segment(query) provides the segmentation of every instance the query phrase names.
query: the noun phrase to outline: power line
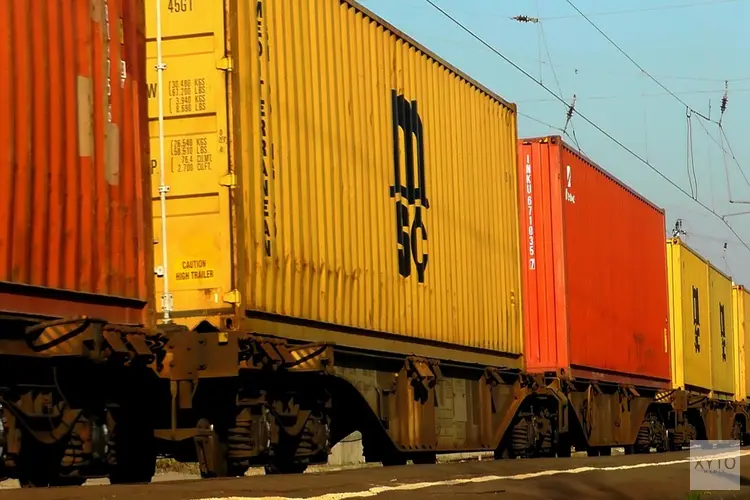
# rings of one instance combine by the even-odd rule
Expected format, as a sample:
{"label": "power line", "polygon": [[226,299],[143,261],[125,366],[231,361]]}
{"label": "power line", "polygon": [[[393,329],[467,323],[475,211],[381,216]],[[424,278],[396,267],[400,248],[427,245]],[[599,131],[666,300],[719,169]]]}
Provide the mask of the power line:
{"label": "power line", "polygon": [[518,115],[528,119],[542,125],[549,127],[550,129],[562,132],[562,129],[536,118],[519,111],[516,111]]}
{"label": "power line", "polygon": [[[577,97],[580,100],[603,100],[626,99],[630,99],[637,96],[625,94],[616,95],[582,96]],[[717,94],[722,92],[721,90],[699,89],[701,90],[683,91],[676,91],[674,94],[681,95]],[[518,103],[534,103],[553,102],[557,99],[539,98],[541,99],[529,99],[515,101]],[[643,93],[640,97],[657,97],[670,96],[670,93]],[[732,93],[741,93],[750,92],[750,88],[740,88],[736,89],[732,89]],[[708,120],[714,123],[717,122],[714,120]],[[694,111],[691,107],[691,111],[694,112]]]}
{"label": "power line", "polygon": [[[692,197],[687,191],[641,156],[602,128],[580,112],[576,110],[576,114],[593,127],[656,173],[671,185],[686,196],[692,199],[697,204],[722,221],[744,247],[750,252],[750,245],[744,241],[732,226],[727,222],[725,218],[702,202]],[[548,87],[536,79],[526,71],[514,62],[443,9],[432,0],[424,0],[431,6],[491,51],[504,60],[525,76],[534,82],[567,107],[569,105],[563,99],[559,97]]]}
{"label": "power line", "polygon": [[[739,0],[714,0],[712,1],[694,2],[690,3],[650,7],[603,12],[593,13],[589,15],[594,16],[607,16],[614,15],[638,13],[671,10],[702,6],[707,6],[728,3],[737,1]],[[566,15],[562,16],[557,16],[541,18],[543,20],[555,20],[570,19],[578,17],[573,15]]]}
{"label": "power line", "polygon": [[[706,120],[717,124],[720,130],[720,140],[725,139],[732,157],[745,180],[748,180],[738,161],[724,132],[722,121],[723,115],[726,109],[727,91],[728,80],[725,84],[725,92],[723,97],[721,110],[722,116],[718,121],[713,120],[692,108],[642,67],[588,17],[570,0],[565,1],[575,10],[604,37],[627,58],[646,75],[650,78],[679,102],[687,109],[689,114],[694,114]],[[746,202],[734,201],[731,198],[731,189],[729,203],[744,203]],[[697,187],[697,179],[696,181],[696,189]],[[722,144],[721,148],[724,149]]]}
{"label": "power line", "polygon": [[664,85],[640,65],[615,42],[588,17],[570,0],[565,1],[574,9],[590,24],[603,36],[641,71],[663,89],[693,113],[708,121],[712,121],[710,118],[695,110]]}

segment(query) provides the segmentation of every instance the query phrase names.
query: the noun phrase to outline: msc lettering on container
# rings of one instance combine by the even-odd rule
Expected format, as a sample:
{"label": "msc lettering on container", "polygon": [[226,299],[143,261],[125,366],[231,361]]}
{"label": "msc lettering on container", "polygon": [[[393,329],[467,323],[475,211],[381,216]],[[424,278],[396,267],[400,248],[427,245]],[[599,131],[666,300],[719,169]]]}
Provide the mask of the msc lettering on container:
{"label": "msc lettering on container", "polygon": [[[428,260],[428,255],[425,246],[428,239],[423,210],[430,209],[426,191],[423,125],[418,113],[416,100],[409,101],[395,90],[391,90],[392,104],[394,181],[390,188],[390,197],[395,200],[399,274],[405,278],[411,276],[412,266],[416,269],[418,283],[423,283]],[[418,255],[418,245],[420,237],[422,241],[422,254]],[[404,165],[401,164],[401,149],[403,145]],[[410,217],[410,208],[413,208],[413,218]]]}

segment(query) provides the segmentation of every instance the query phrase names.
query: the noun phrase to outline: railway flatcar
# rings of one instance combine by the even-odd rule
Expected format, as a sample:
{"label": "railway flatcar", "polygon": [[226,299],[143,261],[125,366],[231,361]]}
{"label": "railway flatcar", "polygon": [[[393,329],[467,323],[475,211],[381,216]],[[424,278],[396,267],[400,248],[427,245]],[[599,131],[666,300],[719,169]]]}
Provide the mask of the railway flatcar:
{"label": "railway flatcar", "polygon": [[[190,329],[167,342],[169,365],[163,368],[165,399],[157,433],[163,450],[182,460],[199,460],[205,476],[242,474],[251,465],[265,465],[269,472],[294,472],[327,460],[330,447],[354,431],[362,431],[366,460],[391,464],[434,461],[437,453],[491,449],[503,454],[534,454],[525,434],[510,432],[517,414],[547,420],[546,442],[554,442],[558,401],[555,391],[523,374],[523,330],[516,152],[516,107],[352,1],[161,2],[162,32],[158,40],[153,0],[148,1],[149,68],[157,65],[159,47],[165,66],[161,89],[154,69],[149,77],[152,153],[163,139],[167,154],[162,165],[154,154],[153,199],[159,204],[162,170],[169,188],[165,218],[156,215],[154,231],[167,237],[156,245],[156,263],[169,271],[156,278],[157,293],[168,290],[170,319]],[[160,135],[158,93],[164,95]]]}
{"label": "railway flatcar", "polygon": [[741,395],[742,385],[738,379],[741,372],[739,360],[746,364],[745,354],[739,350],[739,334],[744,339],[744,331],[738,314],[744,314],[744,303],[737,304],[732,280],[679,238],[669,238],[667,242],[673,353],[671,363],[674,407],[677,411],[673,439],[677,445],[687,445],[691,439],[728,439],[747,440],[748,407],[736,401],[746,399]]}
{"label": "railway flatcar", "polygon": [[[739,410],[710,396],[696,403],[675,381],[672,320],[664,213],[557,138],[517,141],[516,107],[353,1],[161,2],[161,30],[157,29],[154,0],[148,1],[147,18],[149,66],[153,66],[148,85],[152,153],[164,146],[165,158],[152,155],[154,203],[163,204],[163,216],[155,216],[157,278],[154,287],[164,298],[158,312],[186,330],[169,336],[163,363],[157,363],[161,393],[155,426],[159,451],[185,461],[198,460],[204,477],[241,475],[251,466],[263,465],[269,473],[301,472],[310,464],[325,462],[331,447],[354,431],[362,432],[365,460],[390,464],[434,462],[438,453],[491,450],[499,457],[569,456],[573,448],[600,456],[618,445],[633,453],[682,447],[686,436],[742,436],[742,428],[708,423],[691,434],[692,408],[719,406],[719,421],[741,420]],[[616,234],[600,233],[611,214],[628,215]]]}
{"label": "railway flatcar", "polygon": [[[665,212],[638,194],[558,137],[519,138],[518,170],[522,179],[520,220],[523,227],[525,347],[526,370],[530,373],[542,373],[548,381],[560,384],[570,403],[568,437],[577,450],[586,449],[590,455],[609,454],[612,446],[637,447],[666,446],[666,434],[662,431],[660,443],[639,442],[639,436],[659,435],[658,429],[665,431],[664,416],[653,403],[657,392],[671,388],[670,355],[670,312],[668,300],[665,237]],[[616,218],[616,229],[608,231]]]}
{"label": "railway flatcar", "polygon": [[152,326],[153,267],[147,121],[145,86],[145,47],[143,2],[135,0],[71,0],[65,3],[17,0],[0,3],[0,68],[0,277],[0,477],[18,478],[23,486],[82,484],[88,476],[108,476],[112,482],[149,481],[154,472],[155,452],[149,388],[157,381],[153,366],[160,348]]}
{"label": "railway flatcar", "polygon": [[[386,465],[435,462],[439,453],[494,451],[496,458],[569,456],[574,449],[607,456],[616,445],[631,454],[680,448],[693,439],[747,439],[750,395],[746,354],[748,293],[680,240],[666,237],[664,213],[558,137],[518,139],[516,107],[352,0],[225,0],[74,0],[62,11],[55,3],[19,1],[0,4],[0,31],[11,34],[0,50],[0,90],[0,212],[0,476],[18,478],[23,486],[73,485],[104,475],[114,483],[151,481],[158,454],[200,463],[202,477],[239,476],[255,465],[271,473],[293,473],[326,461],[331,448],[356,430],[362,434],[365,460]],[[617,231],[603,231],[617,215]]]}

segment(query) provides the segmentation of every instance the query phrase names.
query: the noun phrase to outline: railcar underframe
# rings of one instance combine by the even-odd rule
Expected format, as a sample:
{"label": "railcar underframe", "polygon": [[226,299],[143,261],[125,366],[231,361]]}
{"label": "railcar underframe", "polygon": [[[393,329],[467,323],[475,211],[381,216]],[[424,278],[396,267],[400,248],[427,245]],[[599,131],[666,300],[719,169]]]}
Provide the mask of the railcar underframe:
{"label": "railcar underframe", "polygon": [[328,344],[299,343],[286,339],[227,331],[199,333],[194,331],[175,334],[167,344],[169,366],[162,367],[163,389],[171,395],[159,413],[164,416],[156,432],[163,452],[183,461],[199,461],[203,477],[242,475],[251,466],[265,466],[267,473],[301,472],[310,464],[325,463],[332,447],[356,430],[362,434],[365,461],[392,465],[435,462],[439,453],[493,451],[496,458],[570,456],[572,448],[593,456],[610,454],[613,447],[624,447],[627,454],[674,450],[688,445],[691,439],[746,439],[748,406],[681,391],[659,391],[653,388],[529,375],[516,370],[473,365],[406,355],[386,354]]}
{"label": "railcar underframe", "polygon": [[198,461],[204,477],[240,476],[253,466],[264,466],[267,473],[299,473],[311,464],[325,463],[332,447],[353,432],[362,432],[365,460],[384,464],[433,463],[440,453],[494,451],[496,458],[569,456],[573,448],[593,456],[610,454],[612,447],[623,446],[628,454],[677,449],[696,439],[747,439],[748,406],[692,391],[668,391],[590,381],[530,375],[514,370],[342,347],[326,343],[306,343],[235,331],[191,331],[177,325],[149,332],[83,317],[56,321],[0,320],[0,477],[18,478],[25,487],[81,484],[89,477],[109,477],[112,483],[151,481],[157,455],[168,455],[182,461]]}
{"label": "railcar underframe", "polygon": [[0,318],[0,478],[18,478],[22,487],[40,487],[83,484],[88,477],[108,477],[112,483],[149,482],[154,474],[156,456],[153,411],[155,392],[148,389],[159,383],[154,364],[162,350],[159,335],[147,330],[117,325],[86,317],[48,321],[15,316]]}

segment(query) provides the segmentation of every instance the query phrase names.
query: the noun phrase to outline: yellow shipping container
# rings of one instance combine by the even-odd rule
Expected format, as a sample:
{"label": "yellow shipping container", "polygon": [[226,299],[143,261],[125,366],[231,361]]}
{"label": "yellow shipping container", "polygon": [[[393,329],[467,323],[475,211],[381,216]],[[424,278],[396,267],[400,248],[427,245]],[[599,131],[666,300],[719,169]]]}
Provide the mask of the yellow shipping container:
{"label": "yellow shipping container", "polygon": [[[192,327],[205,318],[215,323],[235,310],[254,318],[258,313],[317,322],[319,335],[335,330],[325,324],[351,328],[336,341],[361,345],[365,330],[404,338],[519,355],[522,351],[521,287],[516,160],[516,108],[352,1],[234,0],[162,0],[166,165],[169,288],[174,298],[174,317]],[[153,158],[158,159],[156,57],[154,0],[148,3],[149,104]],[[159,166],[153,161],[155,214],[158,210]],[[303,329],[290,327],[280,333],[301,336]],[[155,246],[157,265],[162,261],[160,240]],[[154,229],[159,236],[162,227],[157,214]],[[157,290],[163,290],[163,279],[156,277]]]}
{"label": "yellow shipping container", "polygon": [[733,316],[732,280],[678,238],[671,238],[667,240],[672,348],[672,374],[674,387],[714,394],[718,399],[735,398],[735,350],[736,340]]}
{"label": "yellow shipping container", "polygon": [[734,327],[737,337],[737,343],[735,363],[735,383],[738,388],[737,393],[737,400],[742,401],[746,399],[750,399],[750,371],[747,366],[748,360],[746,353],[746,349],[750,344],[750,324],[747,320],[747,314],[750,314],[750,293],[744,286],[738,285],[733,286],[733,318]]}

